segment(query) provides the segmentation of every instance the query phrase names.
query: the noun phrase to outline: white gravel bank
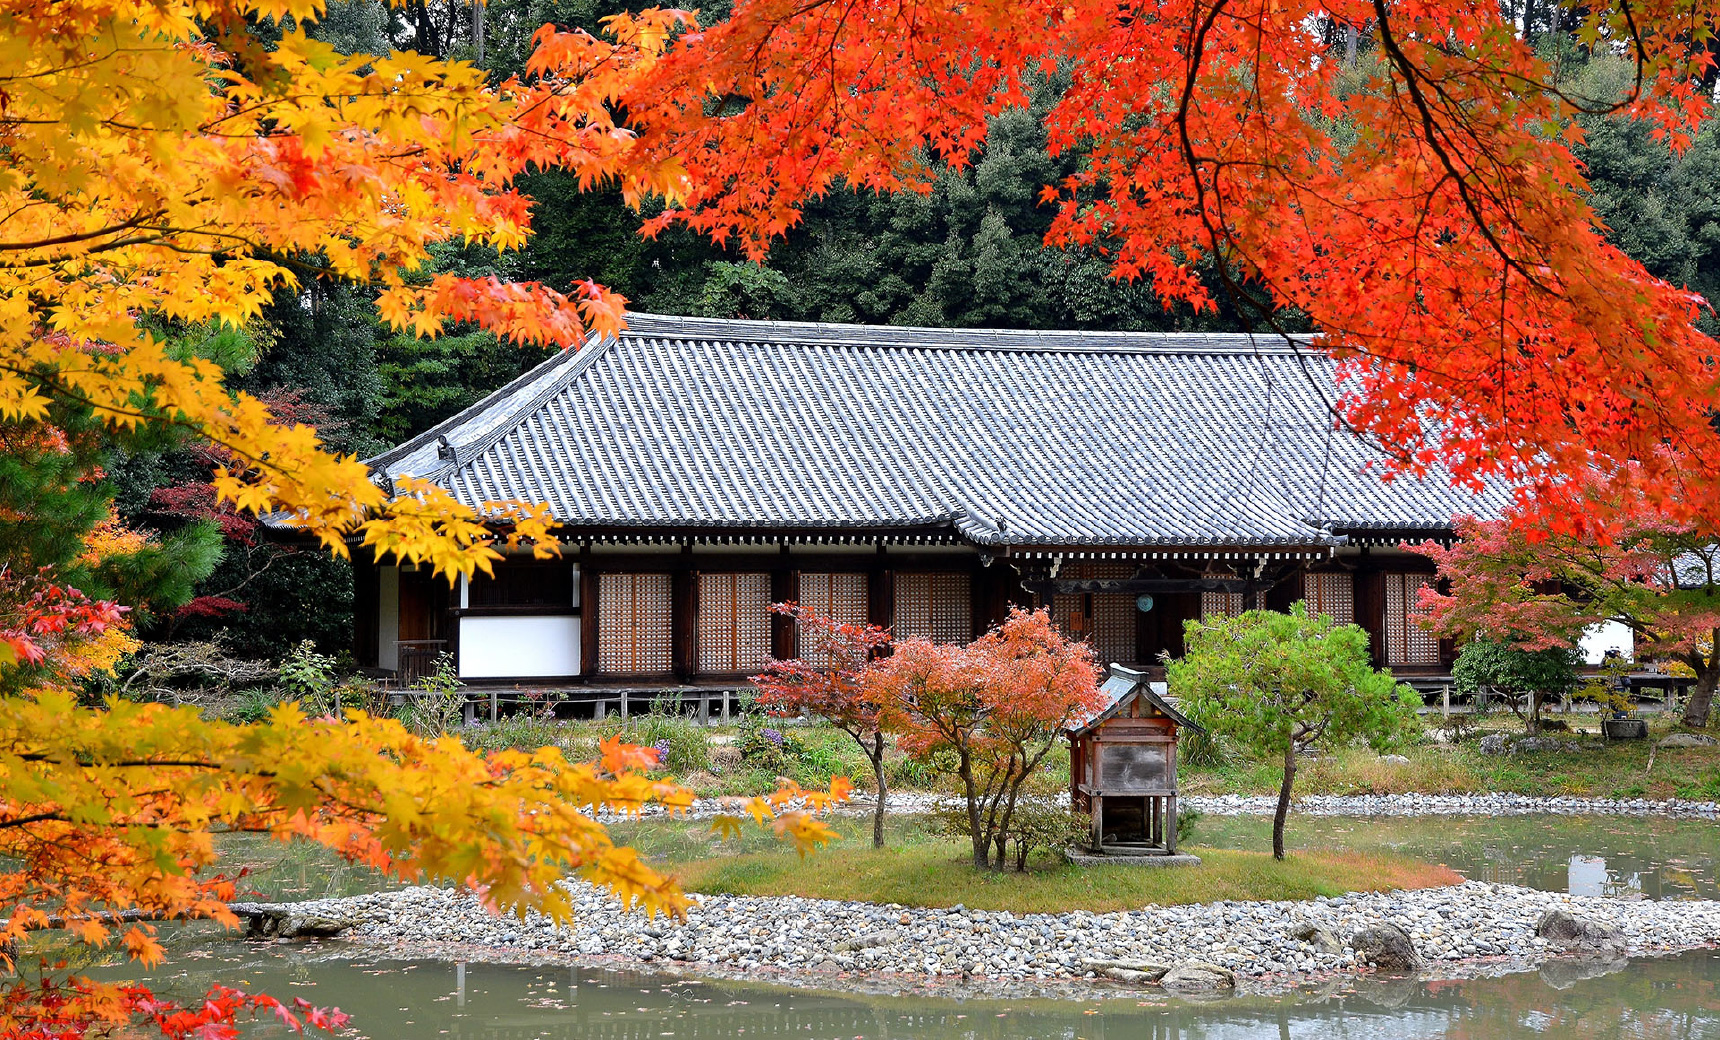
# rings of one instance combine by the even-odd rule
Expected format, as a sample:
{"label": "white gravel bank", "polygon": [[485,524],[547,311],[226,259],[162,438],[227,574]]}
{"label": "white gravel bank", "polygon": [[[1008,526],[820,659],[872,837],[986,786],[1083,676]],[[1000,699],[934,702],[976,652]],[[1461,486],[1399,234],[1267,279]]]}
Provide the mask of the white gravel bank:
{"label": "white gravel bank", "polygon": [[[1632,902],[1472,882],[1454,887],[1296,902],[1226,902],[1112,913],[1021,914],[954,909],[921,909],[798,898],[700,897],[683,925],[625,912],[591,886],[576,886],[577,921],[559,929],[538,918],[493,917],[473,897],[427,887],[297,905],[299,913],[354,921],[348,938],[408,950],[457,944],[538,954],[664,963],[726,975],[757,969],[834,980],[838,974],[952,976],[998,983],[1091,979],[1094,961],[1181,963],[1199,961],[1231,969],[1242,979],[1270,982],[1274,977],[1356,971],[1363,968],[1347,941],[1359,929],[1388,922],[1402,928],[1435,974],[1472,974],[1461,966],[1486,961],[1533,965],[1559,952],[1534,933],[1542,914],[1554,909],[1618,930],[1625,953],[1645,955],[1720,944],[1720,901]],[[1339,942],[1327,948],[1292,936],[1312,925]]]}

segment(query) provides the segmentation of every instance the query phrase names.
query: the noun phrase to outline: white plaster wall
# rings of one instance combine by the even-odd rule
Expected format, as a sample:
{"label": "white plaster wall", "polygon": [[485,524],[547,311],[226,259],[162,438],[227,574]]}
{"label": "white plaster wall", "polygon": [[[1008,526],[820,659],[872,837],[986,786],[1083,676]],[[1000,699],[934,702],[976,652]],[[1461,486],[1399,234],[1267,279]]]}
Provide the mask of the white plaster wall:
{"label": "white plaster wall", "polygon": [[460,618],[459,653],[459,673],[462,678],[564,677],[577,675],[580,670],[580,620],[579,616],[467,617]]}
{"label": "white plaster wall", "polygon": [[1588,627],[1579,641],[1579,649],[1586,663],[1596,665],[1601,664],[1606,650],[1615,649],[1628,660],[1634,658],[1634,639],[1631,630],[1622,624],[1612,620]]}
{"label": "white plaster wall", "polygon": [[381,566],[379,570],[378,625],[378,668],[391,670],[398,668],[399,610],[399,568],[395,566]]}

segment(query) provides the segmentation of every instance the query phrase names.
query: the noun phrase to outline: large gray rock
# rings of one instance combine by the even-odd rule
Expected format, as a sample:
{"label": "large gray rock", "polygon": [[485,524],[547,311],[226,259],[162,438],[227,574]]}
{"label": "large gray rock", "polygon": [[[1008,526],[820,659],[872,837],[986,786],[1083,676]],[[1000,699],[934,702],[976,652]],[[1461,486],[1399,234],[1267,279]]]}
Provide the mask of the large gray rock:
{"label": "large gray rock", "polygon": [[1720,746],[1720,741],[1715,738],[1691,733],[1674,733],[1662,738],[1656,745],[1661,748],[1691,748]]}
{"label": "large gray rock", "polygon": [[1328,954],[1340,954],[1343,949],[1343,944],[1334,933],[1309,922],[1300,922],[1291,924],[1285,931],[1290,938],[1309,944],[1319,953]]}
{"label": "large gray rock", "polygon": [[1102,977],[1119,982],[1136,985],[1155,985],[1171,969],[1170,965],[1156,962],[1129,960],[1085,960],[1082,966]]}
{"label": "large gray rock", "polygon": [[1174,966],[1158,980],[1160,986],[1167,990],[1192,993],[1211,992],[1235,988],[1236,980],[1235,973],[1226,968],[1201,961],[1189,961]]}
{"label": "large gray rock", "polygon": [[1506,737],[1502,734],[1495,733],[1484,736],[1479,743],[1479,750],[1485,755],[1495,755],[1506,754],[1511,750]]}
{"label": "large gray rock", "polygon": [[1537,923],[1536,934],[1547,940],[1550,947],[1560,951],[1587,954],[1615,954],[1623,952],[1625,944],[1619,932],[1612,927],[1577,918],[1564,910],[1554,909],[1546,912]]}
{"label": "large gray rock", "polygon": [[1360,960],[1383,971],[1397,973],[1421,971],[1425,964],[1407,933],[1397,926],[1389,923],[1379,923],[1360,929],[1352,936],[1351,945]]}

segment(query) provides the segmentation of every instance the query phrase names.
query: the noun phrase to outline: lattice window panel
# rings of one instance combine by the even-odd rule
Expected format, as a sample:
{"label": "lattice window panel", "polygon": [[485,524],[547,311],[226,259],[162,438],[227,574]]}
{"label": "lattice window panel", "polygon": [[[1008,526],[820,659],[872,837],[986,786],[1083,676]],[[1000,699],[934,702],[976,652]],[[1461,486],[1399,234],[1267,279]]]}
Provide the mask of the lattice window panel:
{"label": "lattice window panel", "polygon": [[598,643],[598,667],[601,672],[618,675],[652,675],[669,673],[672,668],[672,634],[670,575],[657,573],[604,573],[599,576]]}
{"label": "lattice window panel", "polygon": [[[1249,609],[1264,609],[1264,595],[1258,592],[1253,594],[1212,591],[1202,592],[1202,621],[1214,621],[1237,616]],[[1209,574],[1202,576],[1208,578],[1235,578],[1235,574]]]}
{"label": "lattice window panel", "polygon": [[697,627],[699,671],[710,673],[754,672],[762,669],[769,657],[771,648],[770,593],[770,575],[766,573],[707,573],[699,575],[699,601]]}
{"label": "lattice window panel", "polygon": [[[799,604],[804,607],[837,623],[863,625],[869,622],[868,575],[861,573],[802,572],[799,579]],[[802,654],[804,659],[821,667],[829,664],[829,654]]]}
{"label": "lattice window panel", "polygon": [[1432,584],[1433,578],[1427,575],[1394,573],[1386,575],[1385,649],[1387,666],[1439,665],[1441,661],[1439,643],[1433,632],[1418,623],[1418,619],[1426,617],[1427,611],[1419,605],[1419,590]]}
{"label": "lattice window panel", "polygon": [[[1133,663],[1137,657],[1136,620],[1137,609],[1134,595],[1118,593],[1054,594],[1052,606],[1053,619],[1067,634],[1089,641],[1101,668],[1111,663]],[[1131,578],[1136,568],[1128,563],[1076,562],[1064,565],[1057,574],[1061,578],[1080,579]]]}
{"label": "lattice window panel", "polygon": [[1309,615],[1330,615],[1338,624],[1349,624],[1354,622],[1354,592],[1352,575],[1344,572],[1321,572],[1304,574],[1304,598]]}
{"label": "lattice window panel", "polygon": [[897,573],[894,580],[894,617],[893,634],[900,639],[918,638],[940,643],[967,643],[972,637],[972,611],[969,574],[961,573]]}

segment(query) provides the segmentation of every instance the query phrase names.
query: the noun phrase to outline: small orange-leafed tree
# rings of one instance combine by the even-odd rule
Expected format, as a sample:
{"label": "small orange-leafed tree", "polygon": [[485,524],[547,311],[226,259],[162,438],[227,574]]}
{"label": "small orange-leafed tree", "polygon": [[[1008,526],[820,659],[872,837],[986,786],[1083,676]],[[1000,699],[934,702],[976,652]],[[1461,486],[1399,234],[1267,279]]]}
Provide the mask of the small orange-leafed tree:
{"label": "small orange-leafed tree", "polygon": [[759,691],[759,703],[773,713],[821,718],[850,736],[866,756],[874,775],[876,802],[873,815],[873,846],[883,848],[887,792],[884,758],[887,745],[878,704],[863,693],[864,677],[878,653],[890,643],[889,632],[878,626],[840,623],[795,603],[773,604],[772,611],[792,618],[798,626],[800,657],[788,660],[770,659],[764,672],[751,680]]}
{"label": "small orange-leafed tree", "polygon": [[863,694],[881,707],[882,722],[911,756],[948,763],[964,795],[974,867],[1004,869],[1012,815],[1023,787],[1071,724],[1101,710],[1104,700],[1090,647],[1067,639],[1051,621],[1047,610],[1027,611],[1016,607],[1004,622],[964,647],[919,640],[896,641],[892,654],[867,671],[862,682]]}

